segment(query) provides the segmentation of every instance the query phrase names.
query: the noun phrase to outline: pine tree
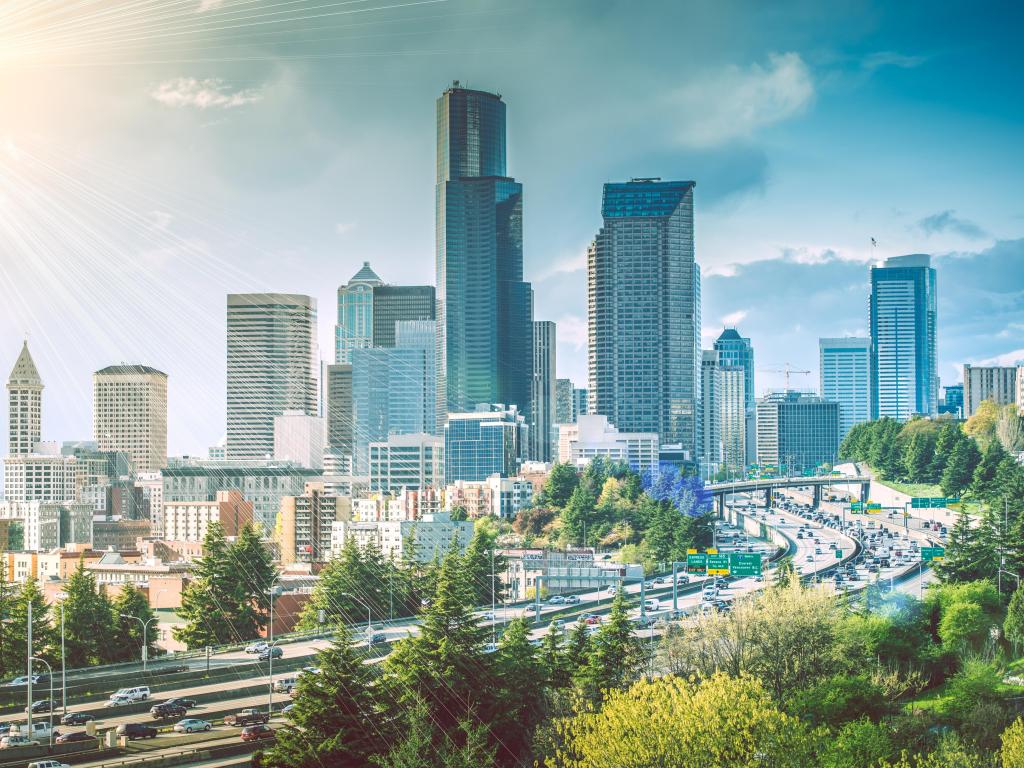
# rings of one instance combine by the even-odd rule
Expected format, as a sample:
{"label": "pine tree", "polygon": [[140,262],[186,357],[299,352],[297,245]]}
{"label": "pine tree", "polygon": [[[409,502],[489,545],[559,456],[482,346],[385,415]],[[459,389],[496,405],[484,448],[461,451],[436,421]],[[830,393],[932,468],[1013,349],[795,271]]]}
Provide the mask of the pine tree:
{"label": "pine tree", "polygon": [[903,456],[903,466],[906,477],[912,483],[920,483],[927,482],[929,471],[933,457],[933,448],[931,440],[925,435],[921,433],[915,433],[910,439],[906,446]]}
{"label": "pine tree", "polygon": [[[342,624],[355,625],[364,624],[368,615],[364,603],[376,607],[370,602],[375,599],[371,593],[375,576],[365,560],[364,552],[358,545],[353,537],[348,537],[337,557],[329,561],[322,570],[312,595],[303,610],[299,625],[302,629],[315,629],[319,623],[319,612],[324,611],[326,625]],[[380,605],[376,614],[380,615]]]}
{"label": "pine tree", "polygon": [[567,463],[555,463],[550,473],[543,489],[543,503],[558,507],[564,507],[581,480],[575,467]]}
{"label": "pine tree", "polygon": [[105,593],[99,591],[94,574],[84,571],[84,563],[81,558],[76,569],[67,581],[64,590],[65,597],[61,600],[64,616],[64,648],[68,668],[82,668],[109,660],[114,647],[111,640],[115,623],[111,611],[111,604]]}
{"label": "pine tree", "polygon": [[620,589],[615,596],[607,619],[590,641],[590,652],[586,664],[575,673],[574,680],[583,696],[593,702],[598,702],[605,691],[620,688],[631,683],[639,677],[648,661],[642,641],[633,633],[633,624],[629,621],[624,593]]}
{"label": "pine tree", "polygon": [[8,616],[9,630],[9,641],[5,649],[4,668],[13,671],[26,669],[28,612],[28,604],[32,604],[32,655],[46,659],[52,663],[57,660],[54,653],[55,635],[51,619],[50,608],[35,578],[29,578],[17,591],[12,602]]}
{"label": "pine tree", "polygon": [[[507,565],[504,557],[494,554],[495,545],[495,537],[482,526],[478,525],[462,559],[469,578],[474,587],[474,605],[490,605],[492,601],[492,584],[494,589],[493,598],[498,604],[502,601],[504,587],[498,577]],[[495,576],[492,583],[492,572]]]}
{"label": "pine tree", "polygon": [[573,491],[569,500],[562,511],[561,516],[563,527],[563,534],[567,537],[570,544],[578,546],[586,546],[588,541],[592,539],[593,530],[592,519],[595,502],[595,496],[588,492],[582,483]]}
{"label": "pine tree", "polygon": [[543,718],[544,704],[545,669],[537,657],[536,649],[530,643],[528,625],[524,619],[516,619],[510,623],[502,637],[497,655],[497,714],[491,728],[500,736],[497,754],[499,764],[512,765],[525,764],[529,756],[532,733]]}
{"label": "pine tree", "polygon": [[152,658],[156,652],[157,631],[154,612],[151,608],[147,596],[132,584],[128,582],[112,602],[111,613],[115,627],[113,647],[106,652],[108,661],[122,661],[138,658],[141,654],[143,639],[143,623],[148,627],[145,635],[147,646],[147,657]]}
{"label": "pine tree", "polygon": [[1024,590],[1019,585],[1010,599],[1004,623],[1004,637],[1013,645],[1015,656],[1024,646]]}
{"label": "pine tree", "polygon": [[940,482],[949,458],[957,444],[961,441],[967,439],[963,434],[958,423],[952,421],[942,426],[937,437],[932,461],[929,468],[929,480],[934,483]]}
{"label": "pine tree", "polygon": [[421,698],[417,697],[406,710],[401,729],[405,736],[386,753],[374,756],[370,762],[379,768],[478,768],[495,765],[495,748],[489,745],[487,726],[472,714],[459,722],[457,728],[448,733],[439,730],[432,718],[430,706]]}
{"label": "pine tree", "polygon": [[378,687],[377,667],[365,663],[365,656],[354,648],[352,635],[344,624],[339,624],[330,646],[317,654],[318,673],[300,675],[288,724],[278,731],[275,745],[264,753],[262,765],[274,768],[301,768],[319,765],[341,768],[359,768],[368,764],[370,757],[383,751],[395,735],[390,724],[392,717],[387,709],[388,695]]}
{"label": "pine tree", "polygon": [[203,555],[193,565],[193,581],[184,589],[178,614],[185,622],[172,630],[174,637],[191,649],[236,642],[245,639],[236,634],[239,580],[228,557],[228,545],[222,528],[219,523],[213,522],[208,526],[203,545]]}
{"label": "pine tree", "polygon": [[570,679],[575,676],[582,667],[586,664],[591,652],[591,638],[588,632],[588,625],[581,621],[577,621],[573,626],[572,630],[568,633],[568,637],[562,651],[562,667]]}
{"label": "pine tree", "polygon": [[965,439],[958,442],[949,458],[941,478],[941,488],[944,495],[948,497],[959,497],[969,488],[973,480],[974,472],[981,459],[976,443],[970,439]]}
{"label": "pine tree", "polygon": [[236,577],[226,598],[230,602],[235,636],[245,640],[256,638],[267,625],[269,617],[269,590],[277,574],[272,555],[255,527],[250,523],[242,527],[237,539],[227,547],[227,559]]}
{"label": "pine tree", "polygon": [[[556,624],[552,623],[547,634],[543,637],[539,655],[545,677],[544,682],[545,686],[551,689],[562,689],[568,687],[571,682],[571,676],[567,667],[563,648],[566,638],[562,628]],[[584,639],[586,639],[585,630],[584,631]]]}
{"label": "pine tree", "polygon": [[935,565],[936,574],[944,581],[957,582],[972,581],[979,577],[979,563],[983,556],[980,547],[980,534],[978,529],[972,527],[970,517],[966,511],[961,511],[956,523],[951,531],[947,541],[943,560]]}

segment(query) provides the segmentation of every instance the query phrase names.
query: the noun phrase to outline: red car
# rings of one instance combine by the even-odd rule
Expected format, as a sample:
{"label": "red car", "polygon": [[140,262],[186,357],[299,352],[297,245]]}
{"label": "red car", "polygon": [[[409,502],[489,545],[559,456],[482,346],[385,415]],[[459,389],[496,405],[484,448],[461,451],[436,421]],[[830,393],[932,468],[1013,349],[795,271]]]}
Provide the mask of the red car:
{"label": "red car", "polygon": [[262,724],[258,724],[245,727],[241,732],[241,737],[242,741],[255,741],[273,737],[274,731],[268,725]]}
{"label": "red car", "polygon": [[600,624],[601,620],[600,616],[593,614],[591,614],[584,617],[585,624],[592,625]]}

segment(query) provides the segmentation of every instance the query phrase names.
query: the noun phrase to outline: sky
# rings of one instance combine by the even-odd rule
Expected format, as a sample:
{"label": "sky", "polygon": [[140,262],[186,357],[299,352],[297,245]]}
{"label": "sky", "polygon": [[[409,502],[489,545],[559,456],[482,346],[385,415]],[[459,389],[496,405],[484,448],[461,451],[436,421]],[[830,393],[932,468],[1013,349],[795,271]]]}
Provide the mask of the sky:
{"label": "sky", "polygon": [[558,375],[586,384],[586,247],[600,226],[601,184],[640,176],[695,180],[696,255],[702,269],[705,347],[727,326],[736,326],[755,347],[757,394],[784,384],[780,368],[792,364],[794,388],[818,387],[818,337],[866,334],[869,264],[890,255],[929,252],[938,271],[940,376],[946,385],[959,380],[962,363],[1024,360],[1024,82],[1018,34],[1024,13],[1010,3],[878,2],[663,2],[650,0],[146,0],[5,0],[0,12],[0,366],[12,367],[25,336],[44,380],[44,440],[88,439],[91,434],[91,372],[115,362],[144,363],[168,372],[170,453],[200,455],[225,433],[225,294],[249,291],[303,292],[318,299],[321,355],[331,359],[336,291],[366,260],[389,283],[434,283],[435,98],[453,81],[501,93],[508,106],[508,172],[524,184],[524,273],[535,289],[535,317],[558,322]]}

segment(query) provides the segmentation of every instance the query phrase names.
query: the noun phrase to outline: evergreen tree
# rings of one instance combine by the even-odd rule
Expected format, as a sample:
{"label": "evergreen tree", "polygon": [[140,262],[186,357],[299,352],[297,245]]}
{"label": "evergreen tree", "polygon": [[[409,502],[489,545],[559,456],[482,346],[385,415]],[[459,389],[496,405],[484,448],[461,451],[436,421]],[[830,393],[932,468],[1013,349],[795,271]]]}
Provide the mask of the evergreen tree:
{"label": "evergreen tree", "polygon": [[971,526],[971,519],[966,511],[961,511],[956,523],[951,531],[947,541],[943,560],[935,565],[935,571],[943,581],[957,582],[972,581],[980,577],[981,572],[979,564],[985,554],[981,551],[980,530]]}
{"label": "evergreen tree", "polygon": [[647,662],[647,657],[643,642],[633,633],[633,626],[628,617],[624,591],[618,590],[607,619],[590,641],[590,652],[585,665],[574,673],[574,680],[584,697],[594,702],[598,702],[605,691],[620,688],[633,682],[640,676]]}
{"label": "evergreen tree", "polygon": [[906,445],[903,456],[903,462],[904,472],[908,480],[912,483],[923,483],[928,481],[930,467],[933,459],[933,447],[932,442],[925,434],[917,433],[912,436]]}
{"label": "evergreen tree", "polygon": [[1015,656],[1024,645],[1024,590],[1019,586],[1014,592],[1009,602],[1003,628],[1005,639],[1013,645]]}
{"label": "evergreen tree", "polygon": [[430,705],[418,697],[406,710],[401,731],[406,735],[386,753],[371,758],[371,764],[380,768],[476,768],[495,765],[495,748],[488,743],[488,728],[471,714],[460,721],[456,729],[449,733],[440,732],[432,718]]}
{"label": "evergreen tree", "polygon": [[588,625],[581,621],[577,621],[568,635],[567,641],[563,647],[561,665],[570,679],[586,664],[591,652],[591,638],[588,632]]}
{"label": "evergreen tree", "polygon": [[[498,603],[502,602],[504,586],[498,578],[507,565],[504,557],[493,554],[496,544],[494,535],[482,526],[476,526],[473,536],[462,559],[469,579],[473,587],[474,593],[473,601],[476,606],[488,605],[492,604],[492,584],[493,586],[493,599]],[[492,574],[496,575],[492,583]]]}
{"label": "evergreen tree", "polygon": [[569,544],[579,546],[586,546],[588,541],[593,539],[592,515],[596,501],[594,496],[581,484],[574,490],[561,515],[563,527],[563,533]]}
{"label": "evergreen tree", "polygon": [[0,676],[5,677],[12,675],[16,668],[7,667],[11,656],[8,651],[8,646],[15,634],[14,629],[9,620],[17,590],[7,581],[7,568],[0,568]]}
{"label": "evergreen tree", "polygon": [[55,635],[51,621],[50,608],[35,578],[29,578],[17,591],[12,601],[8,615],[9,631],[9,641],[4,649],[3,668],[7,670],[23,674],[26,669],[27,647],[28,605],[32,604],[32,655],[44,658],[52,664],[57,660],[54,653]]}
{"label": "evergreen tree", "polygon": [[[147,657],[152,658],[157,651],[157,631],[154,612],[151,608],[147,596],[132,584],[128,582],[112,602],[111,615],[115,628],[113,648],[108,649],[106,659],[110,661],[124,661],[140,657],[143,640],[142,623],[148,627],[145,635],[147,646]],[[134,617],[130,619],[125,616]]]}
{"label": "evergreen tree", "polygon": [[973,474],[970,491],[972,497],[991,505],[997,501],[1001,501],[1002,492],[998,485],[997,480],[1001,464],[1008,456],[999,441],[993,440],[986,448]]}
{"label": "evergreen tree", "polygon": [[566,463],[557,463],[553,466],[543,489],[543,502],[556,507],[564,507],[580,482],[579,474],[573,465]]}
{"label": "evergreen tree", "polygon": [[211,521],[203,543],[203,555],[193,563],[193,581],[183,590],[181,604],[178,614],[183,620],[183,624],[172,630],[174,637],[191,649],[234,642],[246,639],[236,634],[236,612],[239,605],[238,598],[240,581],[228,557],[228,546],[221,524]]}
{"label": "evergreen tree", "polygon": [[331,645],[317,654],[319,673],[300,676],[288,725],[277,731],[276,743],[263,756],[262,764],[271,768],[302,768],[319,765],[341,768],[359,768],[368,764],[370,757],[384,751],[396,733],[392,732],[391,717],[385,704],[389,699],[378,686],[376,666],[365,664],[365,656],[356,650],[351,634],[344,624],[338,624]]}
{"label": "evergreen tree", "polygon": [[[568,687],[571,682],[571,676],[570,671],[567,667],[563,645],[566,641],[565,634],[561,627],[556,624],[552,623],[542,641],[539,654],[545,677],[545,686],[551,689],[562,689]],[[586,639],[585,630],[584,631],[584,639]]]}
{"label": "evergreen tree", "polygon": [[959,497],[969,488],[973,480],[974,472],[981,459],[980,453],[974,441],[969,439],[963,439],[956,444],[943,472],[941,482],[941,488],[944,495],[948,497]]}
{"label": "evergreen tree", "polygon": [[960,441],[968,439],[963,434],[958,423],[952,421],[943,425],[938,434],[929,471],[929,481],[935,483],[940,482],[950,456],[956,446]]}
{"label": "evergreen tree", "polygon": [[228,562],[235,573],[235,584],[230,594],[235,635],[242,639],[256,638],[267,625],[269,616],[270,588],[277,574],[272,555],[255,526],[250,523],[243,526],[236,540],[228,546],[227,553]]}
{"label": "evergreen tree", "polygon": [[[115,647],[111,641],[114,635],[114,621],[111,604],[105,593],[99,591],[94,574],[84,571],[84,564],[81,558],[76,569],[67,581],[64,590],[65,597],[61,601],[64,617],[64,649],[68,668],[75,669],[94,665],[110,660]],[[59,625],[59,609],[55,608],[55,617]]]}
{"label": "evergreen tree", "polygon": [[368,582],[369,570],[365,566],[362,550],[350,536],[343,545],[338,555],[326,563],[320,574],[310,599],[304,606],[298,626],[303,629],[316,629],[319,624],[319,612],[323,612],[326,624],[331,625],[342,623],[349,625],[359,624],[366,621],[366,610],[354,597],[362,598]]}
{"label": "evergreen tree", "polygon": [[545,670],[529,640],[529,627],[524,619],[516,619],[510,623],[502,637],[497,655],[497,716],[491,727],[499,737],[497,756],[499,764],[512,765],[528,764],[532,734],[543,718]]}

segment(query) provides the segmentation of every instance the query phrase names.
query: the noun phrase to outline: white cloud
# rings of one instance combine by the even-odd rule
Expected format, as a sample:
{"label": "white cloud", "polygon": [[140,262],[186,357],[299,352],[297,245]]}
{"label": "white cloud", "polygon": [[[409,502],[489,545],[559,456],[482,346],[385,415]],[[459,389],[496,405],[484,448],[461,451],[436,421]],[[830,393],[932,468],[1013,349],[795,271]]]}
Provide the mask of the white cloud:
{"label": "white cloud", "polygon": [[886,66],[891,66],[906,69],[915,68],[925,63],[927,57],[916,55],[907,55],[892,51],[880,51],[868,55],[861,62],[863,68],[868,71],[873,71]]}
{"label": "white cloud", "polygon": [[223,4],[223,0],[200,0],[199,6],[196,12],[201,13],[219,8]]}
{"label": "white cloud", "polygon": [[730,67],[720,72],[697,77],[694,81],[670,94],[669,100],[679,112],[677,138],[683,144],[694,147],[710,147],[749,137],[759,129],[798,115],[814,97],[814,86],[810,71],[798,53],[771,54],[766,68],[756,63],[746,68]]}
{"label": "white cloud", "polygon": [[738,310],[722,317],[721,320],[722,324],[726,327],[734,327],[741,323],[748,315],[748,310]]}
{"label": "white cloud", "polygon": [[334,227],[337,235],[344,236],[353,231],[356,227],[356,222],[337,222]]}
{"label": "white cloud", "polygon": [[558,343],[566,343],[571,345],[577,349],[582,349],[586,348],[588,341],[588,331],[586,319],[575,315],[565,315],[556,320],[556,334]]}
{"label": "white cloud", "polygon": [[168,107],[195,107],[199,109],[218,108],[233,108],[260,101],[263,97],[259,89],[253,88],[241,89],[232,91],[228,85],[218,78],[201,79],[181,77],[161,82],[151,93],[152,98]]}
{"label": "white cloud", "polygon": [[972,362],[971,365],[984,366],[993,366],[1006,367],[1020,365],[1024,364],[1024,348],[1022,348],[989,358]]}

